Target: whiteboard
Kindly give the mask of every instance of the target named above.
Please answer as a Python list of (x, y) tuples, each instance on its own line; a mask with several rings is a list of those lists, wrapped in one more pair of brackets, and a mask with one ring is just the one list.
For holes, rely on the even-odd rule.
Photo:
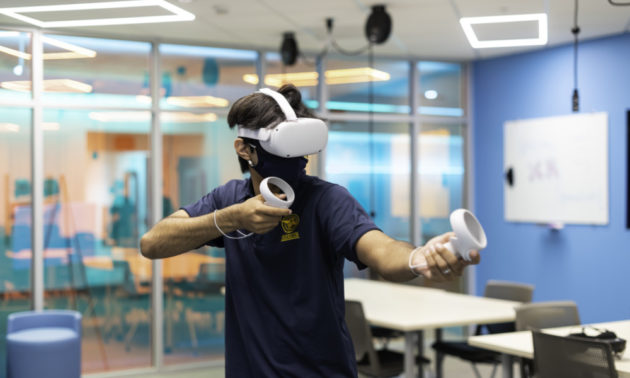
[(609, 220), (608, 191), (608, 113), (588, 113), (555, 117), (510, 121), (504, 122), (504, 208), (506, 221), (518, 222), (590, 224), (605, 225)]

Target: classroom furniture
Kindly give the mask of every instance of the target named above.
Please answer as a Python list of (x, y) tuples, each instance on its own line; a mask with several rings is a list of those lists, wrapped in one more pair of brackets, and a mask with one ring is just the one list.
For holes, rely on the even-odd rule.
[(571, 378), (588, 376), (589, 377), (599, 377), (618, 378), (611, 345), (605, 342), (582, 338), (553, 335), (533, 330), (534, 360), (538, 378)]
[[(493, 364), (492, 377), (494, 377), (496, 369), (500, 362), (500, 354), (495, 352), (475, 347), (470, 345), (465, 341), (442, 341), (436, 342), (432, 345), (436, 352), (436, 363), (441, 369), (445, 355), (453, 356), (470, 362), (477, 378), (481, 376), (475, 364)], [(503, 299), (521, 302), (530, 302), (533, 295), (534, 286), (529, 284), (495, 280), (491, 280), (487, 282), (484, 293), (484, 297), (488, 298)], [(488, 333), (495, 333), (510, 332), (515, 330), (514, 322), (507, 322), (498, 324), (478, 325), (476, 328), (475, 335), (481, 335), (484, 327)]]
[[(423, 330), (436, 330), (436, 340), (441, 341), (441, 328), (474, 324), (483, 324), (507, 322), (515, 319), (514, 308), (521, 304), (517, 302), (452, 293), (440, 290), (380, 281), (357, 279), (352, 278), (344, 280), (345, 290), (345, 300), (357, 300), (362, 303), (366, 318), (370, 325), (385, 327), (404, 332), (405, 343), (404, 360), (404, 377), (408, 378), (415, 377), (415, 358), (414, 353), (417, 345), (421, 358), (423, 355)], [(420, 366), (421, 377), (423, 372)]]
[(345, 320), (354, 345), (355, 354), (358, 372), (371, 377), (389, 377), (396, 376), (402, 373), (404, 368), (403, 354), (385, 349), (376, 350), (374, 346), (373, 335), (365, 316), (362, 305), (360, 301), (345, 300)]
[[(516, 331), (533, 330), (581, 324), (576, 303), (572, 301), (547, 301), (525, 304), (516, 308)], [(521, 359), (520, 363), (521, 377), (526, 378), (534, 375), (534, 364), (532, 359)]]
[[(534, 349), (531, 331), (516, 331), (516, 332), (488, 335), (474, 336), (469, 338), (469, 344), (502, 353), (503, 367), (503, 378), (512, 378), (512, 367), (511, 360), (515, 357), (534, 359)], [(618, 337), (628, 340), (630, 339), (630, 320), (624, 320), (620, 321), (592, 324), (590, 326), (600, 329), (607, 329), (615, 332)], [(620, 378), (630, 378), (630, 354), (626, 351), (620, 358), (615, 360), (615, 367)], [(556, 335), (566, 336), (570, 333), (582, 331), (582, 326), (566, 326), (564, 327), (543, 329), (544, 332)]]
[(520, 331), (536, 329), (551, 328), (563, 326), (576, 325), (581, 323), (576, 303), (572, 301), (549, 301), (547, 302), (540, 302), (525, 304), (520, 306), (515, 309), (516, 313), (516, 330)]
[(75, 311), (65, 310), (46, 310), (44, 311), (29, 311), (10, 314), (7, 321), (7, 378), (79, 378), (81, 374), (81, 314)]

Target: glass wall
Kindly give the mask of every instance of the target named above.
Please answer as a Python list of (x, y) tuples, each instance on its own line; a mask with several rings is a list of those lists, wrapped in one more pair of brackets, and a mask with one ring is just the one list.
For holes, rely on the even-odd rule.
[(151, 45), (149, 43), (57, 35), (45, 35), (43, 39), (44, 51), (44, 92), (43, 99), (46, 105), (63, 107), (68, 104), (75, 106), (105, 106), (127, 108), (150, 108), (149, 66)]
[(150, 366), (150, 301), (151, 263), (139, 254), (139, 238), (147, 229), (147, 182), (149, 121), (132, 121), (134, 112), (115, 111), (46, 109), (44, 120), (56, 125), (44, 133), (45, 206), (44, 210), (45, 308), (78, 309), (83, 315), (83, 372), (91, 372)]
[[(325, 176), (328, 181), (336, 183), (347, 188), (363, 207), (372, 217), (375, 223), (387, 234), (399, 240), (411, 241), (409, 220), (411, 207), (410, 182), (411, 177), (409, 123), (375, 123), (371, 133), (369, 123), (353, 121), (343, 122), (330, 122), (329, 139), (326, 154)], [(364, 276), (355, 271), (354, 264), (347, 263), (345, 270), (347, 276)]]
[[(369, 112), (371, 107), (372, 112), (409, 114), (409, 78), (410, 64), (406, 61), (382, 59), (374, 59), (374, 67), (370, 68), (368, 57), (356, 57), (326, 58), (326, 70), (329, 98), (327, 104), (327, 110), (334, 112)], [(372, 82), (373, 104), (370, 108), (370, 82)]]
[[(235, 100), (254, 91), (256, 83), (243, 80), (246, 75), (255, 74), (257, 53), (248, 51), (173, 45), (160, 45), (163, 85), (164, 89), (161, 104), (162, 108), (178, 110), (161, 113), (161, 121), (163, 136), (163, 216), (168, 215), (185, 205), (195, 202), (216, 187), (230, 180), (243, 177), (233, 146), (237, 131), (228, 127), (226, 118), (227, 110)], [(225, 257), (224, 250), (205, 246), (188, 253), (164, 260), (164, 341), (165, 363), (172, 364), (223, 358), (224, 348), (224, 315)]]
[(464, 95), (463, 90), (462, 65), (458, 63), (452, 63), (423, 61), (417, 63), (417, 68), (419, 72), (419, 91), (420, 105), (418, 109), (419, 114), (443, 116), (460, 117), (464, 115), (463, 103)]
[(0, 30), (0, 102), (6, 102), (11, 103), (20, 102), (24, 103), (31, 99), (31, 62), (32, 58), (31, 51), (31, 34), (23, 32)]
[(161, 58), (162, 79), (161, 102), (161, 108), (170, 110), (198, 108), (205, 109), (211, 108), (227, 110), (232, 102), (256, 89), (256, 82), (245, 82), (242, 77), (256, 72), (256, 65), (257, 53), (252, 51), (205, 47), (165, 44), (159, 46)]
[[(30, 309), (31, 293), (30, 275), (32, 258), (31, 239), (31, 150), (30, 146), (31, 128), (31, 110), (27, 108), (5, 107), (0, 105), (0, 335), (6, 335), (7, 317), (11, 313)], [(0, 377), (6, 370), (5, 337), (0, 337)]]
[(463, 200), (464, 196), (463, 190), (464, 186), (464, 151), (463, 136), (464, 128), (460, 123), (446, 124), (435, 124), (425, 123), (419, 136), (420, 156), (419, 160), (420, 196), (420, 213), (422, 229), (422, 240), (426, 241), (433, 237), (450, 230), (449, 216), (452, 211), (464, 206)]
[(307, 58), (300, 59), (292, 66), (287, 66), (282, 63), (280, 54), (276, 53), (265, 53), (265, 67), (266, 71), (264, 85), (262, 86), (275, 89), (286, 83), (291, 83), (300, 89), (303, 101), (310, 109), (317, 109), (318, 105), (317, 96), (317, 87), (319, 80), (315, 59)]
[[(44, 299), (46, 308), (75, 309), (83, 314), (83, 373), (92, 373), (153, 366), (151, 329), (152, 262), (139, 254), (139, 239), (151, 224), (149, 201), (152, 184), (150, 168), (151, 94), (151, 43), (43, 34), (44, 59), (43, 112), (44, 167)], [(322, 156), (312, 156), (306, 169), (311, 176), (323, 172), (326, 180), (345, 186), (390, 237), (412, 242), (411, 174), (419, 175), (422, 241), (449, 229), (448, 216), (452, 210), (463, 206), (465, 127), (461, 64), (418, 61), (419, 82), (409, 84), (410, 61), (377, 58), (372, 70), (366, 57), (343, 58), (330, 56), (323, 61), (328, 102), (320, 116), (329, 120), (329, 144)], [(264, 86), (276, 88), (288, 81), (296, 82), (308, 107), (319, 109), (315, 61), (303, 60), (293, 67), (283, 67), (277, 53), (169, 44), (159, 44), (159, 116), (162, 146), (162, 216), (169, 215), (227, 181), (243, 177), (232, 145), (237, 132), (228, 128), (226, 118), (231, 103), (255, 90), (258, 84), (257, 62), (265, 69)], [(6, 325), (6, 314), (30, 308), (31, 222), (30, 132), (31, 128), (30, 33), (0, 30), (0, 146), (0, 332)], [(224, 320), (225, 251), (205, 246), (163, 262), (164, 307), (158, 309), (164, 316), (163, 365), (222, 360), (224, 352)], [(411, 172), (411, 138), (418, 137), (419, 161), (418, 172)], [(410, 87), (418, 91), (418, 115), (410, 115)], [(367, 276), (347, 263), (345, 276)], [(410, 136), (412, 122), (421, 124), (420, 135)], [(0, 363), (4, 364), (4, 341), (0, 340)], [(369, 81), (373, 80), (373, 107), (370, 103)], [(375, 122), (368, 122), (370, 109), (377, 113)]]
[[(46, 308), (75, 309), (83, 314), (83, 373), (98, 372), (151, 366), (150, 323), (151, 262), (140, 255), (139, 239), (148, 227), (148, 178), (149, 138), (151, 115), (147, 109), (151, 104), (142, 98), (150, 98), (148, 77), (151, 45), (147, 43), (61, 36), (56, 35), (43, 38), (45, 52), (50, 44), (61, 49), (78, 50), (50, 60), (44, 55), (44, 159), (44, 279)], [(63, 108), (67, 103), (78, 109)]]

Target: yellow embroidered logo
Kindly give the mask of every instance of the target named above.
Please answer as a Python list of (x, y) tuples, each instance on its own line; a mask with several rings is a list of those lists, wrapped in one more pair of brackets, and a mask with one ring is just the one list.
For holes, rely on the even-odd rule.
[(282, 218), (281, 223), (281, 227), (285, 234), (281, 238), (282, 242), (296, 239), (300, 239), (299, 233), (295, 231), (299, 225), (300, 219), (297, 214), (291, 214)]

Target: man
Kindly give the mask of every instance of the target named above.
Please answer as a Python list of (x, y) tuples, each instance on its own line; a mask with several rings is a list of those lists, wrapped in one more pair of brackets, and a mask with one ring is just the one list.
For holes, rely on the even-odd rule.
[[(141, 240), (141, 252), (148, 258), (167, 258), (207, 244), (226, 248), (226, 377), (357, 377), (353, 346), (344, 319), (343, 265), (346, 258), (362, 269), (368, 266), (390, 281), (407, 281), (421, 274), (436, 282), (460, 276), (467, 263), (443, 247), (452, 234), (448, 233), (435, 238), (420, 248), (392, 239), (379, 230), (359, 204), (344, 188), (305, 174), (306, 155), (321, 150), (327, 141), (326, 127), (322, 120), (315, 119), (302, 103), (300, 92), (292, 85), (285, 85), (277, 91), (263, 90), (239, 99), (231, 108), (227, 119), (230, 127), (238, 127), (239, 137), (233, 142), (243, 172), (249, 171), (250, 179), (233, 180), (217, 188), (195, 203), (184, 207), (156, 224)], [(268, 206), (259, 191), (260, 181), (269, 176), (279, 176), (295, 190), (295, 201), (289, 209)], [(479, 263), (479, 253), (472, 252), (472, 263)]]

